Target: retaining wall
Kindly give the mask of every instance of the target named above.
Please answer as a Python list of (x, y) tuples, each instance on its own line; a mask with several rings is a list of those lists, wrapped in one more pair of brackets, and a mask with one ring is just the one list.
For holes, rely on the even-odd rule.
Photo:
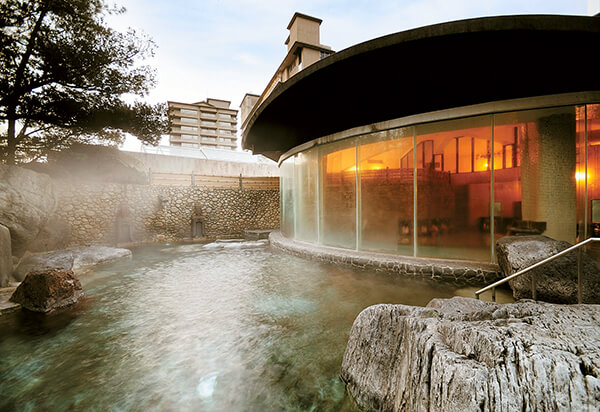
[(74, 184), (66, 185), (56, 182), (56, 190), (58, 203), (56, 214), (70, 224), (71, 234), (70, 245), (111, 244), (136, 242), (173, 241), (192, 238), (192, 220), (200, 208), (203, 228), (203, 236), (208, 238), (241, 236), (245, 230), (279, 228), (279, 190), (264, 190), (211, 188), (200, 186), (161, 186), (122, 184)]

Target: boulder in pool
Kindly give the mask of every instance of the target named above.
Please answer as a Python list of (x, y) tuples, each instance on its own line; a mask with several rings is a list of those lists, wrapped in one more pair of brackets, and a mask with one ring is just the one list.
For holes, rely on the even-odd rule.
[(34, 271), (29, 273), (11, 296), (10, 301), (20, 304), (24, 308), (31, 311), (38, 312), (47, 313), (57, 309), (61, 309), (72, 305), (78, 301), (84, 294), (80, 282), (71, 270), (67, 270), (45, 269), (47, 270)]
[[(509, 284), (512, 288), (515, 299), (532, 298), (531, 283), (531, 276), (535, 274), (536, 284), (536, 299), (552, 303), (577, 303), (577, 252), (573, 251), (510, 281)], [(529, 266), (572, 246), (570, 243), (539, 235), (540, 236), (507, 236), (500, 239), (496, 242), (496, 253), (499, 265), (503, 273), (507, 277)], [(600, 267), (594, 259), (582, 251), (582, 303), (600, 303)]]
[(341, 377), (350, 393), (362, 409), (382, 411), (579, 411), (600, 411), (600, 305), (560, 305), (526, 300), (504, 305), (465, 298), (434, 299), (425, 307), (385, 304), (368, 307), (359, 314), (352, 327), (342, 364)]

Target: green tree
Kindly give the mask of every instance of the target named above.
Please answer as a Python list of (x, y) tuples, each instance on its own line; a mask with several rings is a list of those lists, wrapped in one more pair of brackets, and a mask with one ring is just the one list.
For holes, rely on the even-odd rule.
[(0, 121), (6, 129), (0, 136), (0, 159), (9, 164), (41, 157), (52, 150), (59, 150), (73, 142), (93, 142), (114, 143), (122, 141), (125, 133), (131, 133), (144, 142), (156, 144), (162, 134), (168, 131), (167, 112), (165, 104), (152, 105), (139, 101), (131, 104), (132, 98), (145, 96), (155, 84), (154, 73), (149, 66), (135, 64), (140, 60), (152, 55), (154, 47), (152, 41), (131, 29), (123, 33), (108, 27), (105, 20), (108, 15), (124, 13), (124, 8), (109, 7), (103, 0), (1, 0), (0, 5)]

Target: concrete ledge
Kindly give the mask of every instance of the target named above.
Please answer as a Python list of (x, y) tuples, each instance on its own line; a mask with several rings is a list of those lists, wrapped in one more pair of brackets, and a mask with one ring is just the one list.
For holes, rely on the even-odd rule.
[(372, 252), (358, 251), (313, 244), (294, 240), (284, 237), (280, 231), (272, 231), (269, 237), (271, 245), (277, 248), (301, 257), (339, 264), (343, 264), (366, 269), (387, 271), (409, 276), (429, 277), (451, 282), (462, 285), (486, 285), (502, 278), (502, 274), (498, 265), (489, 263), (431, 258), (419, 258), (390, 254)]
[(268, 239), (269, 235), (273, 230), (272, 229), (269, 229), (265, 230), (245, 230), (244, 234), (245, 238), (245, 239), (252, 240)]

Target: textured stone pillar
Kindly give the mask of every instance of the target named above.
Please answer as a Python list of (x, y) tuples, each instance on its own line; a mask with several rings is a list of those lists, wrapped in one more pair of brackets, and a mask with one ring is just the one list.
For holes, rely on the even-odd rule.
[(10, 233), (9, 229), (4, 226), (0, 224), (0, 287), (4, 287), (8, 286), (9, 278), (13, 270), (12, 257), (11, 242)]
[(562, 240), (573, 243), (576, 237), (576, 184), (575, 180), (576, 162), (576, 133), (575, 112), (570, 113), (559, 113), (540, 118), (536, 121), (537, 131), (530, 126), (522, 139), (521, 145), (522, 155), (521, 169), (522, 189), (522, 210), (523, 220), (546, 222), (547, 228), (544, 235), (557, 240)]

